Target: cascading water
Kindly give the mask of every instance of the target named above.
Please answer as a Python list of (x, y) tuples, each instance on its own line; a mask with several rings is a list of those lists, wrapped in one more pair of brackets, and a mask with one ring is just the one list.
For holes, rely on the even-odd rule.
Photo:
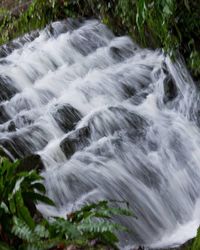
[(40, 154), (45, 166), (43, 173), (48, 194), (57, 204), (56, 209), (39, 205), (41, 211), (47, 215), (64, 214), (86, 202), (107, 199), (128, 201), (138, 218), (122, 218), (122, 223), (132, 230), (127, 244), (144, 245), (155, 247), (162, 247), (181, 243), (193, 236), (200, 222), (200, 214), (197, 208), (200, 189), (200, 134), (198, 123), (199, 94), (197, 89), (181, 61), (174, 63), (159, 50), (155, 51), (140, 48), (127, 37), (116, 37), (102, 24), (97, 21), (78, 21), (69, 20), (54, 23), (43, 31), (33, 33), (0, 48), (0, 146), (13, 158), (21, 158), (34, 153)]

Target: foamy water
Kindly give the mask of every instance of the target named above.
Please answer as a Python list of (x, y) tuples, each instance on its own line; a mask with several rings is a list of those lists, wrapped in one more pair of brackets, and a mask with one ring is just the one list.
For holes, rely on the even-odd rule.
[(197, 208), (200, 190), (200, 136), (198, 114), (199, 116), (199, 93), (181, 60), (174, 63), (159, 50), (154, 51), (141, 48), (127, 37), (116, 37), (104, 25), (97, 21), (69, 21), (53, 23), (51, 27), (31, 36), (27, 36), (11, 48), (4, 46), (0, 52), (5, 54), (0, 60), (0, 144), (15, 158), (21, 158), (34, 153), (40, 154), (45, 165), (43, 172), (48, 195), (55, 201), (57, 208), (51, 208), (40, 205), (40, 210), (46, 215), (63, 215), (87, 202), (95, 201), (103, 199), (124, 200), (128, 202), (138, 218), (121, 218), (120, 222), (131, 230), (132, 234), (120, 236), (127, 245), (143, 245), (155, 247), (161, 247), (177, 245), (194, 236), (200, 221), (200, 215)]

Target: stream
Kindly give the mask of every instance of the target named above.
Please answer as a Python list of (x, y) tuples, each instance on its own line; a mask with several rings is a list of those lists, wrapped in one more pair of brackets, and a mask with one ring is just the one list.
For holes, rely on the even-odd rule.
[(0, 145), (12, 159), (22, 158), (34, 154), (40, 155), (44, 165), (42, 173), (48, 196), (56, 202), (56, 208), (48, 207), (41, 204), (37, 206), (44, 215), (58, 215), (62, 216), (86, 203), (104, 199), (122, 201), (127, 201), (137, 217), (120, 218), (119, 222), (131, 230), (130, 234), (121, 235), (121, 248), (141, 245), (159, 248), (179, 245), (194, 236), (200, 223), (200, 212), (198, 208), (200, 203), (200, 98), (199, 91), (188, 72), (181, 57), (174, 62), (159, 49), (155, 51), (141, 48), (127, 36), (117, 37), (104, 25), (96, 20), (68, 20), (53, 23), (41, 31), (33, 32), (15, 40), (7, 45), (0, 47)]

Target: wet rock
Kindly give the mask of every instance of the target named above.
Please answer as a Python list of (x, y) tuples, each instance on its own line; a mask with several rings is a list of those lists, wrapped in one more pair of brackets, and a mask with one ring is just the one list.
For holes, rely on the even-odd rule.
[(10, 54), (16, 49), (22, 48), (25, 43), (33, 41), (35, 38), (39, 36), (39, 32), (37, 31), (33, 31), (33, 32), (26, 34), (23, 36), (13, 40), (13, 41), (10, 42), (5, 45), (0, 46), (0, 58), (4, 58)]
[(0, 104), (0, 124), (2, 124), (6, 122), (10, 119), (10, 117), (6, 111), (5, 106), (4, 104)]
[(31, 125), (34, 121), (32, 118), (27, 115), (20, 115), (18, 116), (17, 116), (15, 120), (16, 126), (17, 128), (21, 128), (22, 127)]
[(5, 46), (1, 46), (0, 49), (0, 58), (3, 58), (7, 56), (8, 54), (7, 50), (6, 50)]
[[(18, 172), (28, 171), (35, 170), (40, 171), (44, 169), (44, 165), (40, 156), (41, 155), (36, 154), (32, 154), (32, 155), (27, 156), (24, 158), (22, 158), (19, 164), (18, 168)], [(5, 157), (12, 161), (15, 159), (10, 156), (10, 155), (4, 148), (0, 146), (0, 155), (1, 157)]]
[(89, 144), (90, 131), (89, 127), (84, 127), (72, 133), (63, 140), (60, 144), (60, 146), (63, 152), (68, 159), (72, 157), (71, 156), (78, 150), (80, 150), (82, 149)]
[(14, 122), (12, 121), (11, 121), (8, 126), (8, 130), (9, 132), (13, 132), (16, 131), (16, 127)]
[(15, 136), (16, 137), (10, 138), (4, 138), (0, 139), (0, 145), (1, 145), (11, 154), (13, 158), (17, 159), (25, 157), (26, 155), (30, 155), (31, 153), (31, 151), (27, 148), (24, 147), (24, 143), (23, 139), (20, 138)]
[(3, 76), (0, 76), (0, 101), (3, 101), (11, 99), (18, 91), (11, 83), (11, 79), (7, 77)]
[(45, 31), (56, 38), (57, 37), (61, 34), (66, 33), (69, 29), (69, 28), (68, 24), (66, 20), (62, 20), (64, 21), (60, 21), (54, 22), (48, 25), (45, 29)]
[(139, 105), (140, 104), (145, 100), (149, 93), (147, 92), (149, 91), (143, 91), (139, 93), (133, 96), (132, 95), (131, 102), (135, 105)]
[(170, 101), (171, 101), (176, 98), (178, 94), (178, 90), (176, 86), (175, 82), (171, 75), (169, 75), (165, 78), (164, 83), (164, 97), (163, 102), (166, 103)]
[(0, 59), (0, 65), (9, 65), (11, 62), (5, 59)]
[(130, 57), (134, 55), (134, 53), (131, 49), (126, 47), (122, 48), (114, 46), (113, 46), (111, 47), (110, 48), (110, 53), (112, 58), (118, 61), (121, 61)]
[(44, 169), (44, 165), (40, 156), (41, 155), (35, 154), (28, 156), (22, 159), (18, 167), (18, 170), (21, 171), (27, 171), (36, 170), (40, 171)]
[(178, 89), (172, 75), (171, 74), (169, 69), (166, 63), (167, 62), (163, 62), (161, 67), (163, 72), (166, 76), (163, 83), (164, 85), (164, 95), (163, 102), (166, 103), (170, 101), (171, 101), (177, 97), (178, 93)]
[(0, 145), (1, 145), (11, 154), (13, 158), (18, 159), (20, 159), (30, 155), (39, 150), (40, 150), (45, 147), (49, 140), (48, 135), (44, 130), (37, 126), (32, 126), (22, 132), (20, 131), (19, 133), (17, 132), (10, 134), (10, 135), (0, 139)]
[(72, 18), (67, 18), (66, 22), (65, 20), (68, 30), (71, 31), (72, 31), (79, 28), (84, 24), (84, 20), (86, 20), (82, 17), (74, 19)]
[(37, 30), (33, 31), (31, 31), (31, 32), (24, 35), (14, 40), (14, 42), (20, 44), (20, 47), (22, 47), (25, 43), (30, 42), (36, 39), (39, 35), (39, 31)]
[(64, 132), (68, 132), (74, 129), (76, 125), (82, 117), (79, 111), (72, 107), (72, 106), (68, 104), (66, 105), (61, 105), (56, 107), (56, 111), (52, 114), (54, 118), (59, 126), (63, 131)]
[(169, 74), (169, 70), (165, 61), (163, 61), (161, 67), (164, 74), (168, 75)]
[(95, 21), (97, 25), (92, 28), (91, 30), (82, 28), (84, 29), (77, 30), (77, 32), (73, 32), (70, 38), (70, 42), (71, 44), (76, 50), (77, 51), (84, 56), (86, 56), (91, 53), (97, 50), (98, 48), (103, 47), (107, 45), (107, 41), (106, 40), (109, 40), (113, 38), (113, 34), (108, 30), (107, 29), (105, 33), (105, 26), (96, 21)]
[(135, 95), (136, 93), (136, 91), (134, 87), (126, 84), (123, 84), (123, 89), (125, 96), (125, 97), (129, 98)]

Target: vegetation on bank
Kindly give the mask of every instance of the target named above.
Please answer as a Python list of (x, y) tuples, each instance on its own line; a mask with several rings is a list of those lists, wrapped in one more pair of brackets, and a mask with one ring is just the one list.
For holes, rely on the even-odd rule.
[(37, 202), (42, 202), (47, 205), (54, 206), (54, 202), (45, 195), (45, 188), (42, 182), (42, 177), (34, 170), (28, 172), (24, 171), (20, 171), (20, 161), (12, 163), (5, 158), (0, 158), (0, 246), (0, 250), (18, 250), (56, 250), (69, 249), (66, 247), (73, 246), (73, 250), (84, 249), (90, 250), (97, 249), (118, 249), (116, 245), (118, 241), (116, 234), (117, 231), (123, 231), (127, 229), (112, 221), (113, 216), (133, 216), (132, 212), (128, 209), (119, 207), (113, 207), (106, 201), (102, 201), (86, 205), (79, 210), (67, 214), (65, 218), (53, 217), (46, 219), (37, 211), (36, 206)]
[(200, 35), (200, 6), (199, 1), (185, 0), (108, 0), (45, 0), (32, 0), (31, 3), (17, 12), (11, 14), (10, 10), (3, 8), (0, 9), (0, 33), (1, 31), (0, 45), (18, 36), (35, 29), (44, 27), (48, 23), (52, 21), (69, 17), (94, 17), (99, 18), (105, 23), (111, 27), (113, 31), (119, 34), (128, 34), (134, 38), (141, 46), (145, 46), (155, 48), (161, 47), (168, 53), (173, 56), (179, 51), (184, 57), (189, 68), (195, 77), (199, 80), (200, 74), (200, 45), (199, 41)]

